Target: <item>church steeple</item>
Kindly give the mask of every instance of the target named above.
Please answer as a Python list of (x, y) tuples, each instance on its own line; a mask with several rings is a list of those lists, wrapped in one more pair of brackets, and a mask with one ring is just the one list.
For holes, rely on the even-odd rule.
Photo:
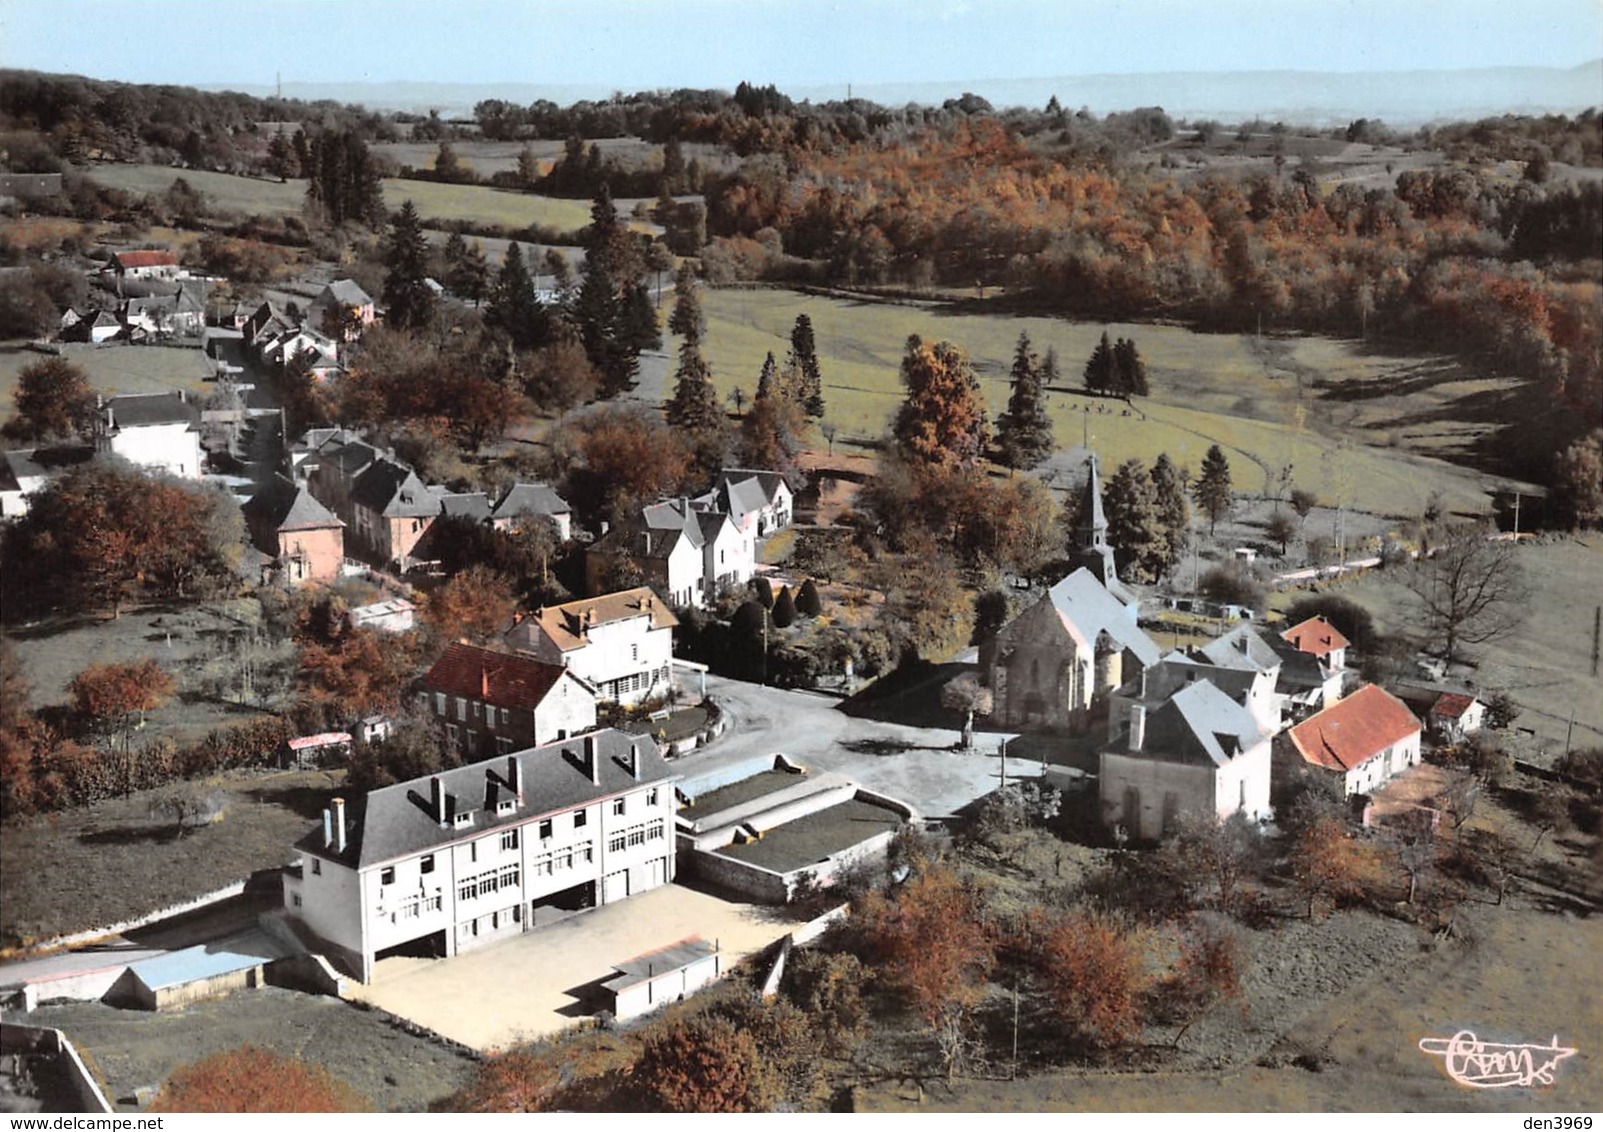
[(1088, 472), (1080, 501), (1079, 516), (1076, 526), (1076, 545), (1073, 549), (1080, 554), (1090, 552), (1099, 553), (1108, 546), (1107, 538), (1108, 526), (1103, 506), (1097, 457), (1090, 455), (1087, 461)]

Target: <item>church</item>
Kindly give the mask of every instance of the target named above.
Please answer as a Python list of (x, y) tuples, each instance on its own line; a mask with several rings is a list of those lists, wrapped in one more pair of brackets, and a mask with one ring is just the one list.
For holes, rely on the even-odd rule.
[(981, 673), (993, 694), (992, 726), (1008, 730), (1083, 733), (1107, 724), (1109, 696), (1118, 688), (1158, 662), (1161, 651), (1138, 625), (1138, 599), (1119, 581), (1102, 502), (1099, 472), (1094, 455), (1090, 459), (1074, 542), (1076, 569), (980, 648)]

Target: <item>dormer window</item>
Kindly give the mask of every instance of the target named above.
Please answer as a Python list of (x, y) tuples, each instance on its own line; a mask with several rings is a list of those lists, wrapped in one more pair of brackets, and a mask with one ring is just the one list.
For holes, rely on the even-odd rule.
[(473, 811), (470, 810), (456, 813), (453, 818), (453, 824), (455, 828), (463, 828), (471, 825), (473, 818)]

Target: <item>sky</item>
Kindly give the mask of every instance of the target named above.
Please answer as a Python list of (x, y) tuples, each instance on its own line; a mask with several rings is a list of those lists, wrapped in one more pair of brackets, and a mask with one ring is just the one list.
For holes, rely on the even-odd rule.
[(287, 82), (388, 82), (598, 84), (625, 91), (687, 86), (728, 88), (743, 79), (789, 89), (835, 85), (1198, 71), (1314, 70), (1338, 72), (1521, 66), (1571, 67), (1603, 56), (1603, 0), (0, 0), (0, 64), (128, 81), (241, 86)]

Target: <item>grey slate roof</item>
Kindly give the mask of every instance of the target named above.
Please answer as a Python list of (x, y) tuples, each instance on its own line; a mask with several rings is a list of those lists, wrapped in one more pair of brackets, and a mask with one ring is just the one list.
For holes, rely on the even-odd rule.
[[(650, 785), (676, 782), (680, 776), (663, 761), (652, 738), (609, 729), (383, 787), (348, 802), (345, 818), (347, 843), (343, 854), (324, 844), (322, 825), (314, 827), (296, 843), (295, 849), (357, 869), (422, 853), (544, 816), (568, 811)], [(496, 814), (496, 802), (512, 797), (508, 759), (519, 761), (524, 785), (524, 805), (506, 814)], [(447, 818), (444, 828), (437, 821), (431, 804), (433, 778), (438, 778), (444, 794)], [(597, 752), (600, 782), (593, 782), (585, 767), (585, 749), (592, 741)], [(471, 811), (472, 823), (456, 828), (453, 817)], [(639, 778), (629, 772), (630, 751), (638, 758)]]
[(385, 517), (430, 517), (439, 514), (440, 504), (439, 497), (431, 493), (411, 468), (398, 462), (382, 457), (358, 475), (352, 487), (351, 497), (354, 502), (378, 512)]
[(183, 423), (195, 429), (199, 428), (199, 415), (195, 407), (177, 393), (124, 395), (108, 399), (104, 406), (110, 426), (115, 429)]
[(1091, 571), (1081, 568), (1055, 584), (1049, 592), (1048, 599), (1062, 616), (1073, 624), (1089, 644), (1093, 644), (1098, 634), (1105, 632), (1123, 649), (1128, 650), (1145, 666), (1155, 664), (1160, 658), (1160, 650), (1147, 634), (1138, 627), (1131, 610), (1108, 590)]
[[(647, 506), (643, 512), (644, 521), (648, 531), (661, 532), (681, 532), (694, 548), (700, 549), (705, 545), (699, 513), (690, 508), (687, 501), (670, 501)], [(672, 538), (651, 538), (650, 545), (652, 554), (665, 555), (678, 541)]]
[(541, 483), (514, 483), (506, 492), (493, 508), (493, 517), (497, 519), (531, 516), (552, 516), (571, 513), (572, 507), (550, 487)]
[(357, 284), (352, 279), (338, 279), (327, 285), (322, 293), (331, 297), (334, 301), (351, 306), (363, 306), (372, 304), (374, 300)]
[(1197, 650), (1207, 661), (1220, 667), (1266, 672), (1282, 665), (1281, 655), (1251, 624), (1243, 624)]
[(1152, 706), (1160, 704), (1188, 685), (1204, 680), (1212, 683), (1238, 704), (1250, 693), (1258, 674), (1251, 670), (1219, 667), (1182, 652), (1171, 652), (1157, 664), (1144, 669), (1142, 675), (1128, 681), (1118, 689), (1119, 696)]
[(654, 978), (674, 972), (717, 954), (715, 944), (699, 939), (689, 939), (667, 947), (632, 958), (614, 966), (615, 974), (600, 984), (616, 994), (649, 981)]
[(19, 481), (25, 478), (48, 477), (64, 473), (72, 468), (89, 461), (96, 455), (93, 446), (69, 444), (42, 448), (8, 451), (4, 453), (4, 460), (11, 474)]
[(478, 521), (488, 520), (492, 514), (488, 498), (482, 491), (473, 493), (437, 493), (441, 513), (446, 516), (463, 518)]
[(1211, 764), (1216, 767), (1223, 767), (1237, 754), (1261, 740), (1264, 736), (1252, 714), (1207, 680), (1200, 680), (1183, 688), (1149, 715), (1141, 754), (1168, 761)]
[(343, 522), (312, 496), (304, 486), (296, 484), (280, 475), (276, 476), (241, 507), (246, 518), (261, 517), (277, 531), (309, 530), (344, 526)]

